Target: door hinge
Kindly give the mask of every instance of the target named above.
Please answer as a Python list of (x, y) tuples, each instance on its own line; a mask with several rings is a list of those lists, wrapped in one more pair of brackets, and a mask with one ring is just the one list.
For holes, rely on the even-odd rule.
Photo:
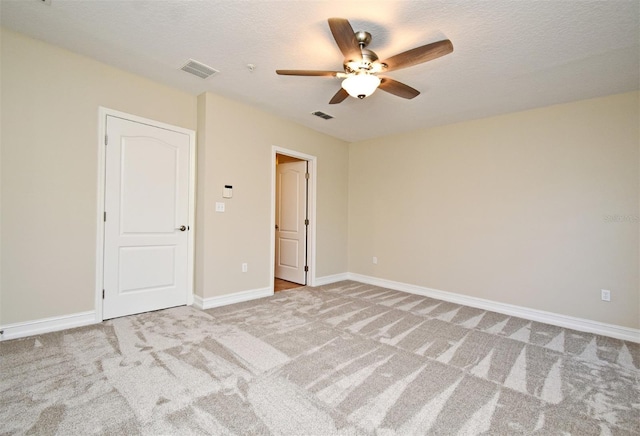
[(105, 297), (105, 291), (103, 288), (102, 293), (102, 299), (106, 298)]
[(309, 220), (307, 219), (305, 219), (304, 224), (308, 226), (309, 224)]
[(105, 134), (105, 143), (104, 141), (105, 146), (108, 145), (108, 135)]
[(307, 266), (305, 266), (304, 269), (305, 272), (308, 272), (309, 271), (309, 267)]
[(307, 179), (307, 181), (310, 177), (310, 173), (306, 172), (308, 173), (305, 173), (305, 179)]
[(107, 216), (106, 210), (104, 213), (103, 211), (103, 221), (106, 222)]

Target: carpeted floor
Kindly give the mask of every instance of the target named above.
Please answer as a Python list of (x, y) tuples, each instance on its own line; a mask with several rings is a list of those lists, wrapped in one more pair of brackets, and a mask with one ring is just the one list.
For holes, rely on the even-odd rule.
[(202, 312), (187, 306), (117, 319), (93, 326), (0, 343), (0, 434), (98, 434), (343, 435), (394, 434), (473, 435), (477, 434), (508, 435), (526, 434), (621, 435), (640, 434), (640, 345), (566, 329), (353, 282), (341, 282), (332, 285), (280, 292), (273, 297)]

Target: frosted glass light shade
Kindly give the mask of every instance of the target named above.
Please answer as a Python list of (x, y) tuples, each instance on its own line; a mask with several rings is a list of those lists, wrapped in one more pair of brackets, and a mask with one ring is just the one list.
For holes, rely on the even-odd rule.
[(341, 86), (353, 97), (362, 99), (369, 96), (376, 90), (379, 85), (381, 80), (376, 76), (368, 74), (356, 74), (348, 77), (344, 79)]

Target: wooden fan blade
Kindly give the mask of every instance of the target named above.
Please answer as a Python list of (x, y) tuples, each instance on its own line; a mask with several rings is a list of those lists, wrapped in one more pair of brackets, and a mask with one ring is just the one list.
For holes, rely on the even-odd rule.
[(383, 71), (390, 71), (408, 67), (432, 60), (450, 53), (453, 51), (453, 46), (450, 40), (444, 40), (418, 47), (399, 54), (392, 57), (383, 62), (388, 67)]
[(349, 95), (345, 89), (341, 88), (340, 89), (332, 98), (329, 103), (330, 104), (335, 104), (340, 103), (345, 100), (348, 96)]
[(276, 73), (280, 75), (284, 75), (307, 76), (329, 76), (334, 77), (340, 72), (332, 71), (310, 70), (276, 70)]
[(353, 29), (348, 20), (341, 18), (329, 18), (328, 21), (331, 32), (340, 50), (343, 54), (346, 60), (354, 60), (362, 58), (362, 54)]
[(407, 85), (392, 79), (388, 78), (382, 78), (379, 87), (379, 89), (400, 97), (407, 99), (411, 99), (419, 95), (420, 93), (419, 91)]

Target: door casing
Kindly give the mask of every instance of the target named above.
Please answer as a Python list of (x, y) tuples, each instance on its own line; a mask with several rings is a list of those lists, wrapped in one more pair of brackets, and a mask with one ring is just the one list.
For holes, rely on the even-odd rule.
[(95, 294), (95, 322), (103, 322), (103, 303), (102, 294), (104, 279), (104, 221), (106, 180), (105, 178), (106, 164), (105, 160), (106, 152), (105, 138), (106, 134), (106, 116), (113, 116), (156, 127), (177, 131), (188, 135), (190, 144), (189, 163), (189, 201), (188, 221), (190, 229), (188, 233), (187, 268), (187, 304), (192, 306), (194, 299), (193, 290), (194, 276), (195, 216), (195, 190), (196, 150), (195, 131), (122, 112), (99, 106), (98, 135), (98, 153), (97, 208), (96, 219), (97, 223), (96, 242), (96, 271)]
[(296, 151), (276, 146), (272, 146), (271, 173), (271, 205), (270, 238), (271, 243), (270, 252), (270, 287), (273, 292), (274, 283), (273, 279), (275, 275), (275, 232), (276, 192), (276, 155), (279, 154), (294, 157), (308, 162), (308, 171), (310, 175), (308, 194), (308, 213), (309, 225), (307, 229), (307, 265), (310, 267), (307, 275), (307, 286), (315, 286), (316, 278), (316, 223), (317, 161), (316, 156), (310, 155)]

